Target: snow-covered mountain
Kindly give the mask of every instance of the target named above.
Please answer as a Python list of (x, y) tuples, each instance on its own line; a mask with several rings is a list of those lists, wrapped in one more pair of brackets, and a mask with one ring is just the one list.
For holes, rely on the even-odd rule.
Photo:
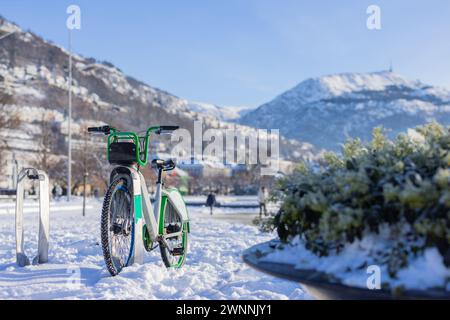
[(246, 106), (218, 106), (214, 104), (199, 102), (190, 102), (187, 104), (187, 108), (192, 111), (202, 114), (206, 114), (216, 118), (223, 121), (233, 121), (237, 120), (246, 114), (254, 110), (254, 108)]
[(411, 81), (398, 74), (388, 71), (368, 73), (349, 73), (332, 75), (305, 80), (292, 89), (280, 95), (270, 102), (243, 116), (239, 121), (240, 123), (261, 128), (280, 128), (281, 133), (287, 137), (310, 143), (320, 148), (338, 149), (340, 144), (345, 141), (347, 137), (358, 137), (365, 140), (369, 139), (373, 128), (377, 126), (384, 126), (393, 136), (410, 128), (431, 121), (436, 120), (446, 124), (450, 124), (450, 91), (445, 89), (424, 84), (419, 81)]
[[(193, 103), (162, 90), (150, 86), (129, 76), (110, 63), (80, 56), (75, 54), (73, 58), (73, 80), (72, 85), (73, 95), (73, 119), (74, 149), (79, 143), (83, 127), (108, 123), (122, 130), (143, 130), (152, 125), (166, 124), (179, 126), (193, 132), (194, 121), (201, 119), (205, 128), (233, 129), (247, 136), (257, 136), (258, 132), (255, 128), (230, 122), (231, 119), (235, 119), (244, 108), (223, 108), (208, 104)], [(11, 130), (0, 130), (0, 139), (8, 142), (18, 159), (24, 165), (40, 151), (34, 135), (39, 134), (40, 124), (44, 122), (51, 123), (54, 134), (61, 138), (60, 144), (55, 149), (57, 157), (64, 158), (67, 152), (67, 144), (65, 139), (67, 135), (68, 83), (68, 69), (69, 53), (62, 47), (45, 40), (30, 31), (25, 31), (15, 24), (8, 21), (0, 16), (0, 95), (7, 94), (13, 97), (13, 102), (6, 105), (7, 109), (16, 112), (23, 121), (22, 127)], [(310, 159), (317, 153), (312, 146), (280, 137), (280, 153), (283, 158), (289, 160)], [(11, 155), (7, 154), (4, 159), (11, 159)], [(161, 144), (163, 152), (167, 145)], [(10, 167), (4, 170), (10, 172)]]

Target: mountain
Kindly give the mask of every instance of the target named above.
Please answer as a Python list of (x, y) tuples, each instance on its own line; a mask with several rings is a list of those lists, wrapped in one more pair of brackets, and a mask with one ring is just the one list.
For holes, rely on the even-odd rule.
[(411, 81), (400, 75), (392, 72), (384, 71), (369, 73), (347, 73), (308, 79), (286, 92), (239, 119), (239, 123), (262, 128), (280, 128), (280, 132), (288, 138), (310, 143), (319, 148), (338, 150), (340, 145), (349, 137), (358, 137), (364, 140), (370, 139), (372, 129), (377, 126), (382, 126), (389, 130), (389, 134), (393, 136), (417, 125), (436, 120), (445, 124), (450, 124), (450, 91), (445, 89), (424, 84), (419, 81)]
[(237, 120), (253, 110), (254, 108), (246, 106), (218, 106), (213, 104), (200, 102), (190, 102), (187, 104), (187, 108), (192, 111), (202, 114), (206, 114), (210, 116), (214, 117), (222, 121), (233, 121)]
[[(6, 94), (12, 96), (14, 100), (5, 106), (8, 112), (16, 112), (23, 122), (21, 127), (7, 130), (0, 128), (0, 142), (8, 142), (9, 148), (23, 165), (29, 165), (30, 159), (42, 152), (42, 148), (36, 140), (43, 123), (51, 124), (52, 135), (60, 137), (57, 144), (52, 149), (54, 156), (64, 159), (67, 152), (67, 142), (68, 70), (69, 53), (63, 48), (43, 39), (32, 32), (24, 30), (0, 16), (0, 97)], [(237, 117), (240, 109), (227, 109), (208, 104), (193, 103), (160, 89), (152, 87), (127, 75), (111, 63), (74, 54), (73, 59), (73, 80), (72, 84), (73, 96), (73, 128), (74, 148), (82, 147), (83, 127), (108, 123), (122, 130), (144, 130), (150, 126), (159, 124), (178, 125), (193, 132), (194, 121), (202, 120), (205, 128), (233, 129), (248, 136), (255, 136), (259, 133), (255, 128), (226, 121)], [(317, 153), (312, 146), (280, 137), (280, 153), (283, 158), (288, 160), (311, 159)], [(167, 143), (158, 144), (159, 152), (167, 152), (169, 147)], [(11, 168), (7, 167), (4, 171), (11, 172)], [(11, 155), (7, 155), (6, 159), (11, 159)]]

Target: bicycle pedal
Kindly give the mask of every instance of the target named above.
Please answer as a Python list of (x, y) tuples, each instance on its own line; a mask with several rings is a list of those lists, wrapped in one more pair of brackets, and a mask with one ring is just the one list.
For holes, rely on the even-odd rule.
[(172, 253), (173, 256), (180, 256), (184, 254), (184, 249), (182, 248), (174, 248), (171, 253)]

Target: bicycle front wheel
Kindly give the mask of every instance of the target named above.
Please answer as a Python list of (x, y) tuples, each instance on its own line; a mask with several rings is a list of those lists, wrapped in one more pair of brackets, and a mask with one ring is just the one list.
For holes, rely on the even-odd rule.
[(127, 184), (127, 180), (123, 178), (116, 178), (110, 185), (105, 196), (103, 205), (101, 221), (101, 237), (104, 259), (108, 270), (112, 276), (118, 275), (122, 269), (128, 265), (132, 256), (134, 243), (134, 216), (132, 202), (133, 197), (130, 188)]

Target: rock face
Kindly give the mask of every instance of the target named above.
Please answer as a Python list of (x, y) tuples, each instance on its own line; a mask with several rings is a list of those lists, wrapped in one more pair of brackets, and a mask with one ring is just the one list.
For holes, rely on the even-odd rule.
[(347, 137), (358, 137), (362, 139), (369, 139), (373, 128), (377, 126), (383, 126), (389, 130), (391, 136), (421, 124), (435, 120), (439, 121), (445, 124), (450, 124), (450, 91), (440, 88), (427, 85), (417, 81), (411, 81), (397, 74), (390, 72), (377, 72), (373, 73), (348, 73), (309, 79), (242, 117), (239, 122), (243, 124), (265, 128), (280, 128), (281, 133), (287, 137), (310, 143), (317, 147), (338, 150), (340, 143), (345, 141)]

